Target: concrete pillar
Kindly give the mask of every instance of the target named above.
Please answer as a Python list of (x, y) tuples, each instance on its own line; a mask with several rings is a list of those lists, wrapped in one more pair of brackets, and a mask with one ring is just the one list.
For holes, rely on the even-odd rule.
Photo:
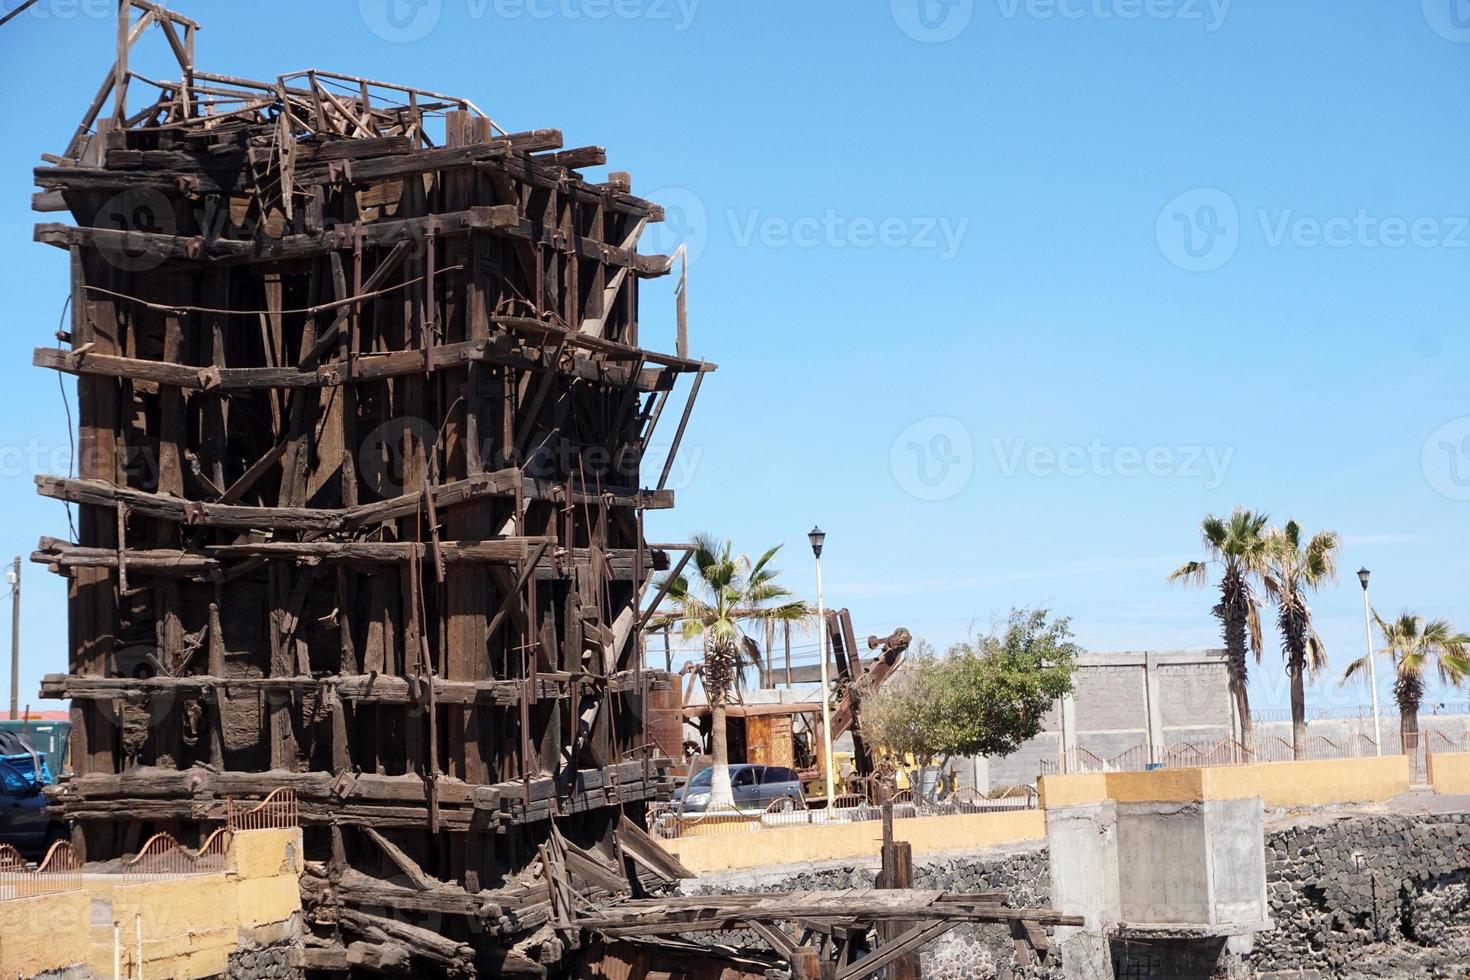
[(1159, 667), (1156, 653), (1145, 653), (1143, 669), (1147, 715), (1147, 739), (1149, 759), (1152, 763), (1160, 763), (1165, 747), (1160, 690)]
[(1059, 770), (1064, 773), (1072, 772), (1072, 762), (1076, 759), (1077, 740), (1076, 723), (1076, 705), (1074, 695), (1068, 694), (1061, 699), (1059, 714), (1060, 726), (1059, 751)]

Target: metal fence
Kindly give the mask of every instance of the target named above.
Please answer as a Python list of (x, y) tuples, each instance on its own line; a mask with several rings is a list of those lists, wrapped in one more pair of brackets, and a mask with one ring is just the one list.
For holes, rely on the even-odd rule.
[(185, 847), (167, 833), (156, 834), (143, 845), (135, 856), (123, 862), (114, 873), (133, 881), (146, 881), (161, 878), (184, 877), (225, 872), (227, 867), (229, 847), (233, 836), (229, 828), (221, 828), (213, 833), (198, 850)]
[(82, 883), (82, 863), (69, 842), (59, 841), (53, 845), (39, 864), (32, 868), (16, 848), (9, 845), (0, 845), (0, 900), (22, 899), (78, 890)]
[(234, 832), (257, 830), (274, 830), (293, 829), (299, 826), (299, 806), (297, 794), (289, 788), (280, 788), (267, 795), (263, 801), (256, 803), (249, 801), (241, 802), (232, 798), (227, 801), (227, 827)]
[[(791, 800), (777, 800), (764, 810), (739, 809), (733, 806), (715, 808), (697, 813), (681, 812), (677, 803), (656, 805), (649, 812), (650, 834), (657, 839), (667, 840), (743, 834), (793, 827), (840, 825), (881, 820), (883, 809), (858, 794), (845, 794), (834, 798), (832, 806), (812, 809), (800, 803), (793, 807)], [(1028, 789), (1015, 796), (987, 799), (967, 790), (962, 790), (939, 802), (914, 801), (909, 791), (902, 791), (892, 799), (895, 820), (925, 817), (1001, 812), (1036, 809), (1038, 805), (1036, 793)]]

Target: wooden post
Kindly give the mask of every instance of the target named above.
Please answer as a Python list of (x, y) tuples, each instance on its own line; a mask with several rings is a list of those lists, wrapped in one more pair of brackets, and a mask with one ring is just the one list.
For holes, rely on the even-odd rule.
[(821, 964), (816, 949), (809, 946), (801, 946), (794, 951), (791, 958), (792, 980), (821, 980), (822, 976)]
[[(913, 885), (913, 865), (911, 843), (894, 841), (893, 820), (893, 805), (891, 801), (882, 804), (882, 866), (878, 886), (884, 889), (911, 889)], [(919, 954), (915, 952), (900, 956), (890, 967), (888, 973), (890, 980), (917, 980), (921, 976)], [(879, 927), (880, 937), (885, 944), (892, 942), (918, 923), (905, 920), (883, 922)]]

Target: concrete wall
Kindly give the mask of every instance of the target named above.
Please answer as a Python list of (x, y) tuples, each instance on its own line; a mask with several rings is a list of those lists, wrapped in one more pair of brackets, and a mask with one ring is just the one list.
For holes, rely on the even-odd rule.
[(1034, 784), (1043, 771), (1043, 762), (1058, 766), (1065, 752), (1084, 750), (1106, 760), (1125, 755), (1138, 761), (1135, 769), (1176, 742), (1211, 743), (1232, 734), (1232, 712), (1224, 650), (1140, 651), (1084, 654), (1079, 660), (1072, 696), (1057, 703), (1044, 719), (1042, 733), (1008, 757), (955, 761), (961, 785), (990, 789)]
[[(86, 891), (79, 891), (22, 899), (0, 900), (0, 979), (32, 977), (81, 967), (87, 962), (89, 951), (86, 941), (86, 925), (90, 912), (90, 899)], [(70, 924), (77, 932), (60, 931)]]
[(1430, 784), (1436, 793), (1447, 794), (1470, 794), (1470, 753), (1430, 753), (1428, 760), (1428, 771)]
[[(660, 842), (691, 870), (700, 873), (769, 867), (777, 855), (782, 863), (803, 863), (870, 858), (881, 853), (880, 823), (875, 820), (850, 823), (796, 825), (772, 829), (735, 831), (717, 836), (696, 836)], [(894, 839), (910, 842), (915, 855), (961, 851), (1022, 841), (1036, 841), (1045, 837), (1045, 816), (1038, 810), (905, 818), (894, 821)]]
[[(238, 833), (232, 841), (226, 872), (192, 876), (159, 876), (142, 881), (118, 875), (85, 874), (80, 890), (23, 900), (0, 900), (0, 978), (29, 977), (75, 967), (97, 976), (113, 977), (114, 945), (120, 946), (124, 976), (165, 977), (180, 980), (221, 976), (230, 972), (232, 960), (239, 951), (299, 944), (299, 877), (303, 869), (302, 832), (266, 830)], [(120, 943), (115, 943), (114, 926), (120, 927)]]

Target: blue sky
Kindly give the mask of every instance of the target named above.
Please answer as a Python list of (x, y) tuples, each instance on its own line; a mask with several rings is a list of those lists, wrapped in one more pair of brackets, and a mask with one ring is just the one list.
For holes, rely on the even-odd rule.
[[(1335, 674), (1364, 648), (1358, 566), (1374, 569), (1374, 601), (1385, 614), (1409, 607), (1469, 625), (1470, 309), (1467, 305), (1470, 15), (1451, 0), (1242, 2), (1195, 0), (445, 0), (258, 0), (249, 4), (178, 4), (203, 23), (198, 58), (205, 69), (256, 77), (319, 66), (468, 96), (508, 130), (559, 126), (570, 145), (601, 144), (639, 192), (668, 203), (672, 219), (644, 247), (690, 242), (692, 350), (722, 366), (704, 387), (675, 474), (679, 509), (649, 519), (655, 540), (708, 529), (752, 551), (784, 541), (788, 583), (809, 595), (813, 579), (805, 530), (825, 527), (827, 602), (852, 607), (860, 633), (905, 626), (942, 647), (1015, 605), (1043, 604), (1072, 617), (1079, 639), (1093, 650), (1212, 646), (1211, 595), (1168, 587), (1165, 573), (1197, 554), (1200, 516), (1244, 504), (1344, 534), (1343, 579), (1313, 604), (1335, 668), (1309, 695), (1315, 702), (1357, 703), (1364, 689), (1337, 690)], [(7, 140), (0, 148), (0, 257), (9, 323), (0, 343), (11, 410), (0, 417), (0, 493), (11, 518), (0, 529), (0, 555), (28, 554), (41, 534), (66, 535), (62, 506), (33, 496), (31, 473), (64, 468), (67, 434), (56, 377), (29, 366), (32, 347), (50, 343), (67, 287), (63, 254), (31, 240), (30, 172), (42, 152), (61, 150), (111, 58), (112, 28), (103, 0), (43, 0), (0, 30)], [(65, 664), (64, 590), (60, 581), (26, 565), (23, 695)], [(672, 283), (645, 289), (645, 342), (672, 347)], [(1270, 654), (1252, 682), (1257, 707), (1285, 705), (1278, 658)]]

